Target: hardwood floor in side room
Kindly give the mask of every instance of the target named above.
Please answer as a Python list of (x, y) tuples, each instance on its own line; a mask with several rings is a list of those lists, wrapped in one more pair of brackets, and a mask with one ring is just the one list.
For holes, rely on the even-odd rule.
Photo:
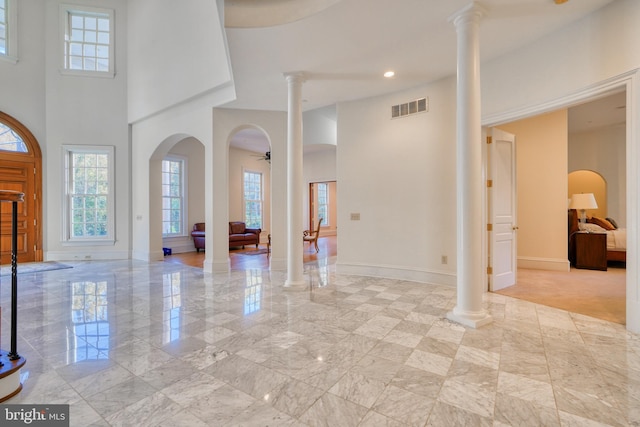
[[(269, 256), (265, 253), (261, 253), (267, 249), (266, 245), (262, 244), (257, 248), (253, 245), (247, 246), (243, 249), (239, 248), (229, 250), (230, 268), (234, 270), (252, 268), (258, 268), (269, 269)], [(319, 253), (316, 253), (313, 244), (305, 243), (303, 247), (303, 262), (305, 263), (336, 256), (337, 252), (337, 236), (327, 236), (318, 238)], [(172, 262), (202, 268), (205, 257), (205, 251), (174, 254), (164, 258), (165, 262)]]
[(570, 272), (564, 272), (523, 269), (518, 269), (516, 285), (496, 292), (500, 294), (605, 320), (621, 324), (626, 324), (626, 272), (624, 268), (610, 266), (607, 271), (602, 271), (571, 268)]

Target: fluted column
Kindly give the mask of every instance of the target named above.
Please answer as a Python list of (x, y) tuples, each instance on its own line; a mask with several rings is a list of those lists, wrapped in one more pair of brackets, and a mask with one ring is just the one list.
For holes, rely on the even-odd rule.
[(287, 203), (288, 219), (287, 223), (288, 231), (287, 258), (287, 277), (284, 287), (291, 289), (305, 289), (306, 285), (303, 275), (303, 241), (302, 237), (303, 227), (303, 175), (302, 171), (303, 167), (302, 98), (302, 85), (304, 81), (304, 73), (286, 73), (285, 75), (288, 85), (288, 113), (287, 146)]
[(483, 294), (486, 287), (487, 277), (484, 267), (482, 246), (483, 242), (482, 205), (483, 184), (482, 171), (482, 144), (479, 44), (479, 25), (485, 11), (478, 3), (474, 2), (451, 17), (457, 33), (457, 129), (456, 152), (457, 206), (457, 303), (455, 308), (447, 314), (447, 318), (464, 325), (476, 328), (492, 321), (491, 317), (483, 307)]

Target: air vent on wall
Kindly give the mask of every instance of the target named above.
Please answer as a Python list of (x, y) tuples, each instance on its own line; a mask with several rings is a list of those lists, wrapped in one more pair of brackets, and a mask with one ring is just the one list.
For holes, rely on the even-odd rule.
[(406, 103), (391, 106), (391, 118), (397, 118), (428, 111), (428, 98), (425, 97), (411, 101)]

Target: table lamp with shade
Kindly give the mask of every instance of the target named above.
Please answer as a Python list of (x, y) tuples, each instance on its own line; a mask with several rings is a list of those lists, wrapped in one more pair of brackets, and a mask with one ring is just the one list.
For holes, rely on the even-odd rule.
[(586, 209), (597, 209), (598, 207), (593, 193), (582, 193), (580, 194), (573, 194), (571, 200), (569, 208), (571, 209), (575, 209), (580, 212), (580, 223), (582, 224), (586, 223)]

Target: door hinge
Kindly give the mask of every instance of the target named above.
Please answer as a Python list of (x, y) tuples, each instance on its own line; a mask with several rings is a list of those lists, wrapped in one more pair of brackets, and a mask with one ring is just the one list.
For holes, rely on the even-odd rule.
[(36, 221), (38, 220), (34, 219), (34, 226), (37, 225)]
[(37, 247), (35, 244), (33, 249), (35, 253), (36, 250), (37, 252)]
[(492, 142), (492, 136), (487, 136), (487, 144), (491, 144)]
[(493, 268), (489, 266), (488, 268), (487, 266), (487, 274), (491, 275), (493, 273), (492, 269)]
[(487, 180), (487, 186), (488, 188), (492, 188), (493, 182), (492, 180)]
[(33, 199), (36, 200), (36, 195), (34, 192), (33, 197)]
[(493, 230), (493, 226), (490, 222), (488, 225), (487, 223), (487, 231), (491, 231)]

